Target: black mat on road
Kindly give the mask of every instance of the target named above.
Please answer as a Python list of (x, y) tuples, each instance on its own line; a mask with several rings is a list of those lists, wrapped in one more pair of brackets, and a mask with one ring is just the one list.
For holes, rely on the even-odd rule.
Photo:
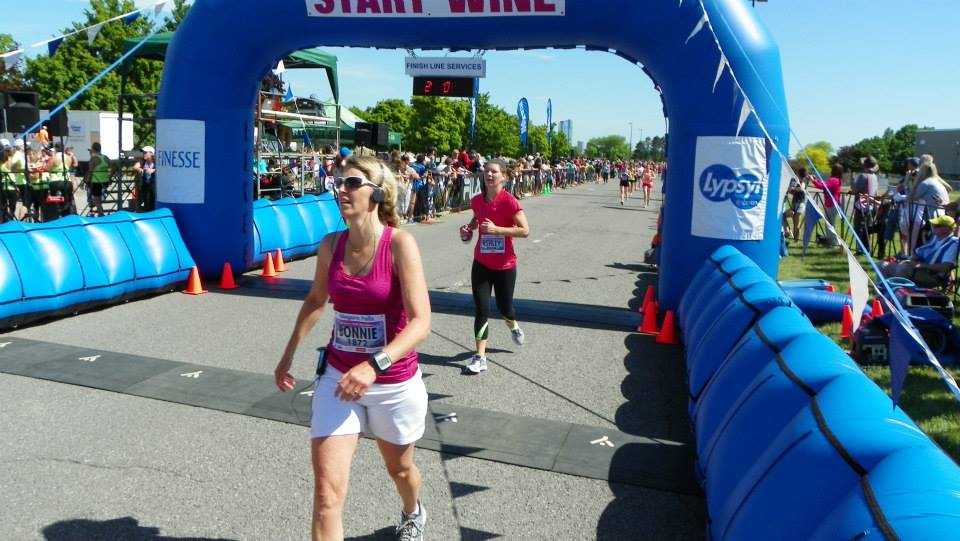
[[(699, 489), (692, 476), (693, 452), (690, 445), (629, 435), (612, 429), (561, 422), (434, 402), (430, 406), (426, 433), (417, 445), (426, 449), (543, 470), (688, 494), (699, 494)], [(247, 372), (9, 337), (0, 342), (0, 372), (105, 390), (306, 426), (310, 423), (312, 386), (302, 386), (289, 394), (275, 391), (272, 375)]]
[[(521, 299), (514, 299), (514, 306), (523, 321), (545, 323), (594, 329), (627, 330), (637, 329), (641, 322), (640, 314), (625, 308), (618, 308), (585, 304)], [(220, 294), (303, 300), (308, 292), (312, 282), (306, 279), (264, 278), (252, 276), (245, 276), (242, 288), (231, 290), (217, 290)], [(435, 290), (431, 290), (429, 293), (432, 312), (472, 316), (474, 311), (472, 294)]]

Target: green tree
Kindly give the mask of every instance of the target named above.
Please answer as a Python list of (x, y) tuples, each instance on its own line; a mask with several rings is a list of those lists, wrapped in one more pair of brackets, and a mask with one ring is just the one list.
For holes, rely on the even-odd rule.
[(833, 147), (827, 141), (820, 141), (809, 145), (797, 152), (791, 165), (794, 169), (803, 168), (810, 170), (810, 161), (814, 164), (816, 170), (823, 174), (829, 173), (830, 167), (830, 157), (833, 153)]
[(407, 137), (410, 130), (410, 123), (413, 113), (413, 109), (401, 99), (389, 99), (380, 101), (372, 107), (367, 108), (361, 112), (357, 109), (351, 106), (350, 110), (368, 122), (386, 123), (390, 130), (403, 133), (403, 140), (408, 141)]
[(466, 111), (468, 107), (466, 101), (424, 96), (416, 96), (411, 99), (412, 114), (409, 134), (405, 139), (405, 147), (416, 152), (422, 152), (431, 146), (435, 146), (442, 152), (448, 152), (454, 149), (461, 149), (464, 145), (464, 134), (468, 128), (464, 121)]
[(538, 125), (530, 123), (528, 127), (527, 142), (528, 153), (539, 153), (544, 157), (549, 159), (553, 158), (550, 146), (548, 145), (546, 137), (547, 130), (545, 125)]
[(187, 0), (175, 0), (173, 8), (164, 25), (163, 26), (163, 31), (174, 31), (178, 28), (180, 24), (185, 18), (189, 12), (193, 4), (187, 4)]
[[(19, 65), (8, 69), (6, 68), (4, 63), (0, 62), (0, 90), (14, 90), (24, 88), (23, 73)], [(19, 49), (20, 45), (14, 39), (10, 34), (0, 33), (0, 53), (6, 53)]]
[(556, 131), (552, 134), (550, 144), (551, 152), (551, 156), (556, 159), (566, 157), (571, 157), (575, 154), (575, 150), (570, 145), (564, 133)]
[[(144, 37), (154, 26), (147, 18), (142, 17), (130, 23), (116, 21), (103, 25), (92, 45), (88, 44), (86, 31), (66, 39), (54, 56), (37, 56), (27, 61), (25, 80), (38, 91), (41, 108), (51, 108), (61, 103), (86, 84), (123, 54), (122, 43), (125, 39)], [(81, 95), (68, 108), (77, 110), (98, 110), (117, 111), (120, 90), (120, 74), (115, 70), (104, 77)], [(160, 63), (141, 59), (129, 61), (126, 92), (131, 94), (154, 93), (158, 90), (162, 67)], [(65, 34), (134, 10), (135, 6), (132, 0), (90, 0), (90, 8), (84, 11), (85, 19), (64, 30)], [(148, 112), (156, 106), (145, 100), (127, 101), (125, 110), (132, 112), (136, 121), (136, 136), (139, 145), (148, 142), (145, 137), (154, 130), (145, 120), (153, 114)]]
[[(476, 127), (474, 143), (471, 147), (482, 155), (507, 156), (518, 156), (520, 151), (519, 134), (519, 128), (517, 117), (490, 103), (489, 93), (482, 93), (478, 98)], [(468, 104), (466, 113), (465, 124), (469, 138), (470, 109)]]
[(628, 159), (632, 153), (627, 142), (626, 138), (620, 135), (608, 135), (608, 136), (590, 139), (587, 143), (586, 148), (586, 154), (590, 157), (601, 157), (616, 160)]

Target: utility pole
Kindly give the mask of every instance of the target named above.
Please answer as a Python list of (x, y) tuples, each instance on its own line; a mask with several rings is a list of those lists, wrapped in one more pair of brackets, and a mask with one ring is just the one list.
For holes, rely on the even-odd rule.
[(629, 149), (630, 156), (632, 156), (634, 151), (633, 142), (633, 122), (628, 122), (630, 130), (630, 140)]

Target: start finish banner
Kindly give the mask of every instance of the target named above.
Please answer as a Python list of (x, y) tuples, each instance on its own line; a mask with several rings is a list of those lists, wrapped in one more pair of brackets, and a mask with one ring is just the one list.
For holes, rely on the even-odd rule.
[(307, 12), (309, 16), (360, 17), (458, 17), (466, 15), (493, 16), (563, 16), (565, 12), (565, 0), (306, 0)]
[(691, 234), (700, 237), (729, 240), (762, 240), (764, 236), (765, 215), (768, 198), (768, 181), (765, 139), (754, 137), (726, 137), (704, 136), (697, 139), (691, 225)]

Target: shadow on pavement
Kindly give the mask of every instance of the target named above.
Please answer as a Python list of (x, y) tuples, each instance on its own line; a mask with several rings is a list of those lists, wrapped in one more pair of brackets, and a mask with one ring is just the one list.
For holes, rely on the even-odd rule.
[[(646, 468), (659, 468), (663, 483), (642, 483), (646, 488), (616, 483), (609, 483), (615, 498), (603, 512), (597, 526), (597, 540), (613, 540), (637, 538), (653, 540), (702, 539), (706, 524), (705, 506), (699, 488), (693, 478), (695, 456), (692, 431), (687, 417), (687, 391), (682, 347), (657, 344), (653, 336), (631, 333), (624, 339), (627, 352), (624, 362), (628, 374), (620, 385), (625, 401), (615, 413), (616, 426), (624, 433), (654, 440), (653, 444), (629, 443), (616, 449), (610, 465), (610, 472), (628, 470), (642, 464)], [(644, 267), (640, 273), (629, 306), (636, 311), (648, 286), (655, 283), (656, 275), (650, 267)], [(627, 268), (627, 265), (615, 264), (613, 268)]]
[(160, 528), (140, 525), (138, 520), (132, 517), (124, 517), (119, 519), (103, 520), (74, 519), (57, 522), (43, 528), (42, 533), (47, 541), (198, 541), (234, 541), (224, 538), (172, 537), (160, 535)]

